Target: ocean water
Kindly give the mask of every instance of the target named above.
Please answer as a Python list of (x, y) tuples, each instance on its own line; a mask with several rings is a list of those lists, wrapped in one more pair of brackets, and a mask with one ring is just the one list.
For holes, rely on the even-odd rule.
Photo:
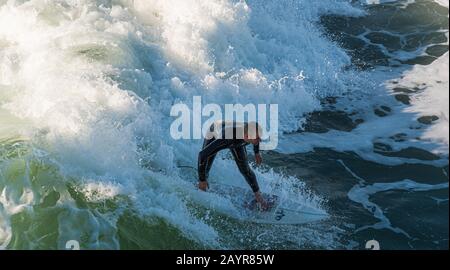
[[(83, 249), (364, 249), (368, 240), (377, 239), (382, 249), (448, 249), (448, 160), (449, 156), (448, 53), (448, 1), (404, 0), (395, 1), (305, 0), (259, 1), (215, 0), (207, 1), (185, 0), (0, 0), (0, 249), (65, 249), (68, 240), (77, 240)], [(280, 139), (278, 148), (264, 153), (265, 166), (254, 167), (262, 190), (328, 213), (328, 219), (308, 224), (277, 226), (247, 222), (229, 197), (198, 191), (194, 184), (196, 173), (185, 166), (195, 166), (202, 142), (198, 140), (173, 140), (170, 136), (170, 106), (179, 102), (191, 104), (193, 95), (201, 95), (204, 103), (279, 103)], [(225, 152), (216, 161), (210, 176), (210, 184), (217, 182), (247, 187), (231, 159)]]

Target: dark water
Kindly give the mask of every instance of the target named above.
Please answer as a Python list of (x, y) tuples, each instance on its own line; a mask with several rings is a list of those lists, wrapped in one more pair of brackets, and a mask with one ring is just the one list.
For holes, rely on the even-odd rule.
[[(448, 51), (448, 47), (446, 34), (449, 26), (448, 15), (448, 9), (430, 1), (419, 1), (409, 4), (404, 1), (398, 1), (394, 3), (368, 6), (364, 9), (368, 12), (367, 16), (355, 18), (340, 16), (322, 16), (321, 23), (329, 36), (352, 55), (353, 65), (360, 68), (368, 68), (378, 66), (385, 66), (398, 67), (403, 64), (413, 65), (417, 64), (428, 65)], [(410, 59), (401, 59), (407, 53), (415, 54), (422, 49), (426, 50), (424, 55), (419, 55)], [(400, 50), (404, 53), (399, 54)]]
[(342, 244), (354, 242), (352, 248), (363, 249), (366, 241), (373, 239), (379, 241), (383, 249), (448, 249), (448, 189), (416, 192), (412, 191), (394, 189), (384, 192), (380, 192), (370, 197), (370, 200), (381, 208), (394, 227), (398, 227), (408, 232), (410, 237), (384, 229), (380, 230), (372, 228), (356, 232), (357, 228), (377, 223), (377, 218), (360, 204), (348, 199), (348, 193), (350, 189), (359, 183), (358, 179), (348, 172), (342, 164), (342, 162), (358, 176), (366, 180), (368, 185), (376, 183), (390, 183), (404, 179), (408, 179), (422, 183), (437, 184), (448, 181), (448, 165), (442, 168), (428, 165), (408, 164), (393, 166), (388, 166), (365, 160), (352, 152), (341, 153), (327, 149), (319, 148), (307, 153), (286, 155), (273, 152), (266, 159), (269, 164), (291, 174), (296, 175), (305, 181), (310, 188), (319, 194), (323, 194), (327, 199), (327, 205), (331, 215), (335, 217), (334, 222), (341, 228), (345, 230), (342, 237)]
[[(280, 171), (295, 175), (304, 180), (311, 189), (327, 198), (327, 205), (335, 223), (343, 230), (341, 238), (341, 248), (364, 249), (366, 241), (373, 239), (378, 241), (382, 249), (448, 249), (449, 208), (448, 201), (448, 186), (440, 189), (418, 191), (413, 188), (402, 188), (395, 183), (406, 179), (423, 184), (435, 185), (448, 182), (448, 154), (441, 157), (419, 147), (411, 147), (398, 151), (393, 151), (390, 145), (374, 142), (373, 152), (388, 157), (399, 157), (419, 160), (418, 163), (406, 163), (398, 165), (385, 165), (366, 160), (353, 151), (339, 152), (325, 148), (315, 148), (312, 152), (293, 154), (283, 154), (272, 151), (265, 160)], [(448, 9), (429, 1), (419, 1), (406, 5), (406, 1), (399, 1), (395, 3), (369, 6), (365, 7), (368, 16), (355, 18), (331, 15), (321, 17), (321, 24), (327, 36), (347, 50), (352, 59), (352, 65), (348, 69), (372, 70), (380, 67), (404, 70), (408, 70), (414, 65), (428, 65), (448, 51), (447, 37), (448, 29)], [(332, 130), (351, 132), (365, 120), (338, 109), (341, 102), (349, 102), (345, 97), (334, 97), (322, 101), (329, 106), (327, 110), (311, 113), (302, 132), (322, 134)], [(368, 200), (380, 208), (385, 218), (390, 224), (390, 228), (366, 228), (381, 221), (373, 213), (377, 210), (351, 200), (349, 196), (349, 191), (361, 184), (363, 178), (364, 187), (383, 184), (390, 187), (385, 190), (368, 194)], [(396, 98), (399, 104), (409, 105), (409, 98), (416, 93), (419, 89), (398, 88)], [(391, 108), (384, 106), (374, 109), (373, 113), (379, 117), (384, 117), (390, 113)], [(445, 166), (419, 163), (439, 159), (447, 160)], [(393, 126), (393, 142), (403, 141), (402, 134), (397, 134)], [(432, 116), (419, 119), (422, 124), (431, 124)]]

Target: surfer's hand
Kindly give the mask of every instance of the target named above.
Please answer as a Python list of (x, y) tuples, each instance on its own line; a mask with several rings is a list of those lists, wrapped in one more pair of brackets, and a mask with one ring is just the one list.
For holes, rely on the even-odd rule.
[(208, 187), (209, 186), (207, 181), (200, 181), (198, 185), (198, 188), (203, 191), (206, 191)]
[(260, 206), (263, 211), (265, 211), (269, 209), (269, 205), (268, 204), (264, 199), (260, 192), (258, 191), (259, 192), (255, 192), (255, 198), (257, 202)]
[(260, 165), (262, 162), (263, 161), (262, 158), (261, 153), (260, 155), (259, 153), (255, 155), (255, 160), (257, 165)]

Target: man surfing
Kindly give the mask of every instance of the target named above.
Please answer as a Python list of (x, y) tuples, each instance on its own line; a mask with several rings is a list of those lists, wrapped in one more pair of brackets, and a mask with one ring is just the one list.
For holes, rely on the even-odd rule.
[(252, 143), (255, 156), (256, 165), (262, 164), (262, 158), (259, 150), (259, 146), (263, 131), (259, 124), (255, 122), (242, 123), (238, 122), (216, 121), (211, 126), (204, 139), (203, 147), (198, 156), (199, 189), (206, 191), (208, 187), (207, 178), (214, 160), (218, 152), (225, 149), (230, 149), (237, 166), (254, 193), (256, 201), (264, 211), (270, 208), (260, 192), (256, 177), (248, 163), (246, 146)]

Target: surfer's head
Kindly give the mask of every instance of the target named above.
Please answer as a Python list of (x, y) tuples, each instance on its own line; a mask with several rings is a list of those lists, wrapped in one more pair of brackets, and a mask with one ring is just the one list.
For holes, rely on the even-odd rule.
[(263, 131), (260, 125), (256, 122), (249, 122), (244, 124), (244, 134), (243, 139), (247, 142), (253, 144), (258, 144), (261, 140), (262, 135), (263, 137)]

